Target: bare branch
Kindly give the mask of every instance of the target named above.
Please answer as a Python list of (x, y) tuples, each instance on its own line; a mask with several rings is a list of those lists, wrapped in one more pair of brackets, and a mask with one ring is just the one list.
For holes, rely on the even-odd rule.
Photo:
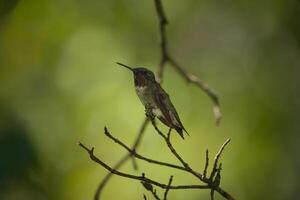
[(113, 136), (111, 134), (105, 126), (104, 131), (105, 135), (109, 138), (113, 140), (114, 142), (118, 144), (124, 148), (132, 155), (136, 158), (139, 159), (143, 160), (150, 163), (160, 165), (177, 169), (185, 171), (187, 170), (183, 167), (176, 165), (164, 162), (163, 162), (148, 158), (139, 154), (132, 150), (122, 142), (120, 140)]
[(214, 200), (214, 194), (215, 190), (213, 189), (211, 189), (210, 194), (211, 200)]
[[(133, 152), (135, 152), (138, 147), (139, 146), (143, 135), (149, 122), (148, 118), (145, 118), (144, 122), (143, 122), (141, 127), (136, 138), (134, 143), (132, 147)], [(132, 158), (133, 167), (136, 171), (138, 167), (136, 162), (134, 158), (134, 156), (133, 158), (131, 153), (130, 157)]]
[(160, 200), (159, 196), (157, 195), (156, 191), (151, 184), (150, 184), (146, 182), (142, 182), (144, 181), (141, 182), (145, 189), (151, 192), (151, 193), (156, 200)]
[(226, 199), (229, 200), (235, 200), (230, 194), (222, 189), (223, 188), (218, 187), (214, 189), (216, 190), (214, 191), (216, 191), (222, 196)]
[(168, 137), (163, 134), (158, 128), (154, 120), (151, 121), (153, 126), (157, 132), (165, 141), (168, 147), (172, 153), (180, 162), (184, 167), (186, 170), (187, 171), (199, 178), (200, 180), (204, 180), (202, 178), (202, 175), (200, 173), (196, 172), (193, 170), (191, 168), (177, 152), (170, 141), (170, 135), (171, 129), (169, 130)]
[(217, 170), (217, 173), (213, 181), (213, 183), (214, 187), (218, 187), (220, 185), (221, 179), (221, 175), (222, 165), (220, 162), (219, 167)]
[(160, 199), (157, 194), (156, 191), (157, 190), (152, 190), (151, 192), (154, 197), (156, 200), (160, 200)]
[(163, 189), (168, 189), (166, 188), (173, 189), (209, 189), (209, 186), (207, 185), (187, 185), (169, 186), (165, 184), (161, 183), (148, 178), (146, 178), (144, 174), (142, 176), (138, 176), (126, 173), (121, 172), (112, 168), (97, 157), (94, 154), (94, 148), (89, 149), (84, 145), (81, 143), (79, 143), (79, 146), (86, 150), (88, 153), (91, 159), (92, 160), (100, 165), (107, 170), (116, 175), (127, 178), (137, 180), (148, 183), (149, 184), (155, 185)]
[[(170, 141), (170, 136), (168, 137), (163, 134), (158, 128), (154, 120), (151, 120), (153, 126), (157, 132), (165, 141), (168, 147), (174, 156), (178, 159), (188, 172), (192, 174), (196, 177), (203, 182), (208, 184), (210, 188), (215, 190), (216, 191), (225, 198), (229, 200), (234, 200), (234, 198), (228, 193), (218, 186), (215, 186), (212, 181), (212, 178), (208, 179), (202, 175), (198, 172), (197, 172), (190, 167), (187, 162), (186, 163), (183, 159), (177, 152)], [(217, 164), (220, 157), (223, 151), (226, 146), (230, 141), (230, 139), (229, 139), (225, 141), (225, 142), (221, 147), (215, 158), (215, 162), (214, 166), (216, 165), (213, 170), (213, 171), (211, 172), (215, 174), (214, 169), (217, 171)], [(170, 130), (168, 134), (169, 136), (170, 134)]]
[[(134, 151), (139, 147), (140, 143), (145, 132), (145, 130), (149, 122), (148, 118), (145, 118), (145, 119), (141, 126), (135, 139), (131, 149)], [(114, 173), (109, 172), (102, 180), (99, 185), (96, 191), (94, 198), (94, 200), (99, 200), (101, 195), (101, 193), (110, 179), (113, 174)], [(113, 167), (113, 169), (117, 170), (118, 169), (126, 163), (126, 161), (132, 157), (132, 153), (130, 151), (129, 153), (123, 156)]]
[(213, 110), (217, 126), (218, 125), (219, 125), (222, 118), (222, 115), (220, 110), (220, 106), (219, 99), (216, 93), (204, 82), (198, 77), (185, 71), (185, 69), (178, 64), (173, 58), (169, 57), (168, 56), (168, 60), (173, 67), (180, 73), (183, 78), (185, 78), (187, 82), (195, 84), (197, 86), (205, 93), (209, 96), (213, 103)]
[(209, 86), (198, 77), (192, 74), (189, 74), (182, 66), (178, 64), (170, 53), (169, 54), (166, 32), (166, 27), (168, 23), (167, 20), (163, 7), (161, 0), (154, 0), (157, 16), (159, 20), (160, 40), (161, 57), (158, 69), (158, 80), (161, 84), (163, 78), (163, 74), (166, 63), (169, 62), (174, 69), (176, 69), (179, 74), (190, 83), (192, 83), (199, 87), (201, 90), (209, 96), (213, 103), (213, 110), (217, 126), (220, 123), (222, 116), (220, 109), (220, 105), (218, 96), (216, 94), (213, 90), (209, 88)]
[(173, 180), (173, 176), (170, 176), (167, 189), (165, 191), (164, 196), (164, 200), (167, 200), (167, 196), (169, 191), (169, 189)]
[[(128, 155), (130, 156), (134, 156), (143, 160), (160, 165), (173, 168), (182, 170), (192, 174), (207, 185), (191, 185), (171, 186), (170, 180), (168, 185), (166, 185), (148, 178), (146, 178), (144, 174), (141, 176), (137, 176), (130, 174), (124, 173), (119, 171), (114, 168), (112, 168), (95, 156), (93, 152), (94, 148), (90, 149), (85, 146), (81, 143), (78, 144), (89, 153), (91, 159), (95, 162), (99, 164), (107, 170), (112, 174), (116, 174), (116, 175), (128, 178), (142, 181), (143, 185), (153, 189), (152, 185), (155, 185), (161, 188), (166, 189), (210, 189), (216, 191), (224, 197), (229, 200), (235, 200), (232, 196), (225, 191), (219, 187), (221, 177), (220, 173), (221, 169), (221, 163), (218, 168), (216, 167), (214, 168), (217, 173), (216, 177), (212, 176), (212, 178), (208, 179), (200, 174), (200, 173), (193, 170), (183, 159), (177, 152), (170, 141), (171, 128), (166, 136), (160, 131), (152, 119), (152, 124), (158, 133), (165, 141), (168, 147), (172, 153), (181, 163), (183, 167), (175, 165), (154, 160), (145, 157), (137, 154), (118, 139), (112, 136), (109, 132), (107, 128), (105, 128), (105, 134), (111, 139), (123, 147), (129, 152)], [(217, 163), (223, 151), (230, 140), (227, 140), (221, 147), (215, 158), (215, 163)], [(153, 190), (152, 192), (157, 193)], [(208, 159), (208, 153), (207, 156)]]
[(159, 65), (158, 70), (158, 82), (162, 83), (164, 69), (165, 65), (168, 60), (168, 53), (167, 46), (168, 48), (166, 33), (166, 26), (168, 23), (162, 4), (160, 0), (154, 0), (157, 14), (159, 21), (160, 38), (161, 56)]
[(217, 171), (218, 162), (220, 158), (222, 153), (224, 150), (226, 146), (230, 141), (230, 139), (227, 139), (223, 144), (217, 154), (216, 154), (214, 163), (212, 171), (210, 177), (211, 182), (212, 180), (213, 179), (215, 174)]
[[(205, 183), (209, 185), (213, 185), (212, 181), (211, 181), (204, 176), (203, 177), (200, 173), (193, 170), (188, 166), (188, 168), (172, 164), (154, 160), (141, 155), (132, 150), (118, 139), (111, 135), (107, 128), (105, 131), (106, 136), (108, 137), (121, 146), (126, 149), (129, 153), (129, 154), (134, 156), (138, 159), (140, 159), (150, 163), (159, 165), (173, 168), (189, 172), (190, 173)], [(182, 162), (186, 163), (176, 151), (170, 141), (170, 129), (166, 137), (161, 131), (160, 131), (154, 121), (154, 127), (159, 134), (160, 135), (161, 135), (168, 144), (168, 147), (172, 149), (171, 152), (177, 156), (175, 156), (178, 160), (179, 158), (183, 161), (180, 162), (183, 164)], [(219, 187), (215, 188), (215, 190), (219, 192), (222, 196), (229, 200), (233, 200), (233, 197), (229, 194)], [(222, 146), (219, 151), (216, 157), (218, 161), (225, 147), (229, 142), (228, 139)], [(208, 149), (207, 152), (206, 157), (207, 161), (206, 161), (208, 164)]]
[(203, 173), (203, 177), (206, 178), (207, 171), (209, 163), (209, 154), (208, 156), (209, 153), (207, 148), (206, 153), (206, 158), (205, 167)]

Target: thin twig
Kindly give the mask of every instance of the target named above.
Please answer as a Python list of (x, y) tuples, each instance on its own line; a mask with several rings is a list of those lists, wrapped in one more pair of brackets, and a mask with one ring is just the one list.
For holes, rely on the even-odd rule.
[[(153, 163), (166, 166), (170, 165), (175, 168), (183, 170), (188, 172), (192, 174), (207, 185), (193, 185), (173, 186), (169, 186), (150, 179), (146, 178), (144, 174), (141, 176), (137, 176), (129, 174), (123, 173), (109, 166), (95, 156), (93, 152), (94, 148), (90, 149), (85, 146), (81, 143), (78, 144), (89, 153), (91, 159), (95, 162), (99, 164), (106, 169), (112, 174), (115, 174), (124, 177), (141, 181), (149, 186), (155, 185), (164, 189), (213, 189), (223, 196), (225, 198), (229, 200), (235, 200), (232, 196), (221, 188), (219, 187), (220, 181), (220, 177), (221, 163), (217, 171), (217, 175), (215, 179), (211, 180), (204, 177), (198, 172), (194, 171), (182, 158), (177, 152), (173, 146), (170, 141), (170, 137), (171, 129), (169, 131), (166, 136), (158, 129), (154, 121), (152, 121), (153, 126), (154, 126), (156, 131), (163, 137), (167, 144), (169, 148), (176, 158), (181, 162), (185, 169), (182, 169), (182, 167), (158, 161), (153, 160)], [(135, 151), (133, 151), (128, 147), (110, 134), (107, 129), (105, 129), (106, 135), (117, 143), (129, 151), (128, 155), (136, 156), (137, 155)], [(225, 147), (229, 143), (227, 140), (222, 146), (216, 156), (215, 161), (218, 161)], [(140, 156), (144, 158), (144, 156)]]
[[(170, 137), (165, 136), (158, 128), (154, 120), (151, 120), (153, 126), (159, 135), (164, 138), (165, 141), (168, 147), (174, 156), (178, 159), (188, 172), (192, 174), (200, 180), (205, 183), (212, 189), (213, 189), (219, 193), (221, 195), (228, 200), (234, 200), (234, 198), (228, 193), (218, 186), (213, 185), (212, 178), (208, 179), (202, 175), (198, 172), (197, 172), (190, 167), (187, 162), (186, 163), (183, 159), (177, 152), (170, 141)], [(225, 141), (225, 142), (221, 147), (215, 158), (215, 163), (217, 163), (223, 151), (226, 146), (230, 141), (230, 139), (229, 139)], [(215, 167), (215, 170), (217, 170), (217, 167)], [(168, 134), (169, 136), (170, 132), (170, 130)]]
[(180, 65), (175, 61), (172, 57), (168, 56), (168, 60), (173, 67), (178, 71), (181, 76), (185, 78), (187, 82), (194, 84), (199, 87), (202, 91), (208, 95), (213, 103), (213, 109), (215, 120), (217, 125), (219, 125), (222, 118), (222, 115), (220, 109), (220, 105), (219, 98), (215, 92), (204, 82), (198, 77), (194, 75), (189, 73)]
[(229, 200), (235, 200), (234, 197), (232, 197), (229, 193), (225, 191), (220, 187), (216, 187), (215, 190), (216, 191), (222, 196), (226, 199)]
[(217, 173), (213, 181), (213, 183), (214, 187), (218, 187), (219, 186), (221, 181), (221, 177), (222, 163), (220, 163), (218, 169), (217, 168)]
[[(136, 153), (137, 152), (134, 152), (127, 146), (118, 139), (111, 135), (107, 128), (105, 131), (106, 136), (108, 137), (121, 146), (127, 150), (130, 154), (134, 156), (138, 159), (140, 159), (150, 163), (159, 165), (173, 168), (185, 171), (190, 173), (197, 177), (199, 179), (201, 176), (201, 174), (192, 170), (190, 167), (187, 169), (184, 167), (172, 164), (159, 161), (151, 159)], [(229, 194), (222, 189), (220, 188), (215, 189), (223, 196), (227, 198), (228, 199), (233, 199)], [(206, 177), (202, 176), (202, 181), (210, 185), (212, 185), (212, 182), (208, 179)], [(169, 137), (167, 137), (155, 126), (157, 129), (157, 130), (161, 136), (167, 139)], [(180, 157), (179, 155), (171, 144), (172, 147), (171, 148), (175, 150), (175, 154)], [(208, 153), (207, 155), (207, 160), (208, 158)]]
[[(160, 200), (159, 196), (157, 195), (156, 191), (152, 185), (153, 184), (149, 184), (148, 182), (141, 181), (142, 184), (145, 189), (151, 192), (151, 193), (156, 200)], [(145, 176), (145, 174), (142, 174), (142, 176)]]
[(177, 169), (185, 171), (187, 170), (184, 167), (168, 163), (159, 161), (152, 159), (148, 158), (137, 153), (131, 149), (126, 145), (118, 139), (112, 135), (111, 134), (105, 126), (104, 131), (105, 135), (116, 143), (123, 147), (124, 148), (132, 155), (136, 158), (139, 159), (143, 160), (150, 163), (160, 165)]
[(149, 184), (155, 185), (163, 189), (169, 188), (170, 189), (209, 189), (209, 186), (207, 185), (187, 185), (169, 186), (168, 188), (168, 185), (161, 183), (158, 182), (148, 178), (146, 178), (144, 174), (142, 176), (138, 176), (126, 173), (121, 172), (112, 168), (97, 157), (94, 154), (94, 148), (92, 148), (90, 149), (81, 143), (79, 143), (79, 146), (86, 150), (92, 160), (100, 165), (104, 168), (112, 173), (117, 175), (123, 177), (127, 178), (141, 181), (145, 182)]
[[(139, 131), (137, 136), (131, 149), (132, 149), (133, 152), (135, 152), (138, 147), (139, 146), (142, 139), (142, 137), (144, 133), (149, 122), (148, 118), (146, 117)], [(138, 167), (136, 162), (133, 156), (132, 157), (132, 152), (130, 156), (132, 159), (132, 161), (134, 169), (137, 170)]]
[(168, 46), (166, 34), (166, 26), (168, 23), (162, 4), (160, 0), (154, 0), (155, 4), (155, 6), (159, 22), (160, 38), (161, 56), (158, 69), (158, 82), (162, 83), (164, 69), (165, 65), (168, 60), (168, 50), (167, 48)]
[(215, 174), (217, 171), (218, 162), (220, 158), (222, 153), (224, 150), (226, 146), (230, 141), (230, 139), (227, 139), (223, 144), (218, 152), (215, 157), (213, 168), (209, 179), (211, 180), (213, 179)]
[(165, 191), (164, 196), (164, 200), (167, 200), (167, 196), (169, 191), (169, 189), (173, 180), (173, 176), (170, 176), (167, 189)]
[(151, 190), (151, 192), (152, 194), (156, 200), (160, 200), (159, 196), (157, 194), (155, 189)]
[(202, 175), (200, 173), (196, 172), (193, 170), (191, 168), (177, 152), (170, 141), (170, 134), (171, 128), (168, 133), (169, 137), (165, 136), (158, 128), (154, 120), (153, 120), (151, 121), (153, 126), (157, 132), (165, 141), (168, 147), (172, 153), (180, 162), (184, 167), (186, 170), (187, 171), (191, 173), (202, 180)]
[(211, 200), (214, 200), (214, 194), (215, 190), (213, 189), (211, 189), (210, 194)]
[(156, 193), (156, 191), (152, 191), (152, 194), (156, 200), (160, 200), (160, 199)]
[[(145, 118), (145, 119), (142, 124), (135, 139), (131, 149), (135, 151), (139, 146), (143, 136), (145, 132), (145, 130), (149, 122), (148, 118)], [(94, 200), (99, 200), (101, 196), (101, 194), (103, 190), (113, 174), (114, 173), (109, 172), (102, 180), (99, 185), (96, 191), (94, 198)], [(132, 157), (132, 153), (130, 152), (129, 152), (120, 159), (113, 167), (113, 169), (117, 170), (118, 169), (126, 163), (126, 161)]]
[(206, 153), (206, 158), (205, 167), (203, 173), (203, 177), (206, 178), (207, 171), (209, 163), (209, 154), (208, 156), (209, 153), (207, 148)]
[(160, 42), (161, 56), (159, 65), (158, 70), (158, 81), (162, 83), (164, 69), (167, 62), (168, 64), (168, 61), (175, 70), (184, 78), (190, 83), (192, 83), (196, 85), (205, 93), (209, 96), (213, 103), (213, 110), (217, 126), (220, 123), (222, 116), (220, 109), (220, 106), (219, 99), (215, 92), (204, 82), (198, 77), (192, 74), (190, 74), (180, 65), (178, 63), (169, 52), (168, 45), (168, 43), (166, 33), (166, 27), (168, 23), (163, 7), (161, 0), (154, 0), (157, 15), (159, 23), (160, 38)]

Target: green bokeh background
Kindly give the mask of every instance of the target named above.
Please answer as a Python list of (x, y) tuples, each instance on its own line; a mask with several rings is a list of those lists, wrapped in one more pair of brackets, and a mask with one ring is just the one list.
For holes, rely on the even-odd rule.
[[(132, 143), (144, 117), (144, 110), (135, 93), (131, 74), (114, 63), (118, 61), (134, 66), (146, 66), (155, 71), (160, 57), (157, 18), (152, 0), (92, 0), (88, 1), (70, 0), (0, 0), (0, 195), (0, 199), (11, 200), (43, 199), (63, 200), (70, 199), (75, 200), (92, 199), (100, 180), (107, 172), (89, 159), (87, 154), (77, 144), (78, 140), (95, 149), (95, 154), (112, 166), (126, 152), (103, 135), (103, 127), (107, 126), (113, 134), (128, 144)], [(223, 168), (222, 187), (237, 199), (252, 200), (275, 200), (299, 198), (300, 161), (299, 157), (300, 131), (299, 127), (300, 63), (300, 3), (295, 0), (212, 1), (204, 0), (163, 0), (164, 6), (169, 20), (168, 33), (171, 52), (186, 69), (205, 80), (220, 95), (223, 117), (220, 127), (215, 127), (211, 104), (207, 96), (196, 87), (188, 84), (170, 67), (166, 68), (163, 86), (168, 92), (191, 136), (184, 141), (175, 134), (173, 138), (174, 144), (183, 157), (196, 169), (202, 172), (205, 159), (205, 149), (209, 149), (212, 157), (227, 137), (232, 139), (222, 158)], [(139, 182), (113, 176), (103, 195), (103, 199), (141, 199), (145, 191)], [(151, 165), (138, 161), (140, 171), (134, 171), (130, 161), (121, 170), (138, 175), (144, 172), (151, 178), (166, 182), (170, 174), (174, 174), (174, 184), (198, 183), (193, 177), (177, 171)], [(139, 152), (150, 157), (176, 163), (161, 139), (155, 133), (152, 127), (148, 127)], [(202, 190), (198, 191), (170, 191), (170, 200), (192, 199), (209, 199), (209, 191)], [(216, 199), (222, 199), (218, 194)]]

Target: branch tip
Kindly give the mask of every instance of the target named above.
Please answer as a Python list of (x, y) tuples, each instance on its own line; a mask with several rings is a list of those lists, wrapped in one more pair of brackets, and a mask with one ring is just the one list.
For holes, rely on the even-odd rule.
[(105, 134), (108, 132), (108, 128), (105, 126), (104, 125), (104, 130)]

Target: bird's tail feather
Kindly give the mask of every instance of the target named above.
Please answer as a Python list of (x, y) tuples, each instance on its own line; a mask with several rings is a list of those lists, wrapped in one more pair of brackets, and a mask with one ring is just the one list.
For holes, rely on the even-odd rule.
[(187, 134), (188, 135), (189, 135), (185, 129), (180, 127), (174, 127), (174, 128), (181, 137), (183, 140), (184, 138), (183, 129)]

